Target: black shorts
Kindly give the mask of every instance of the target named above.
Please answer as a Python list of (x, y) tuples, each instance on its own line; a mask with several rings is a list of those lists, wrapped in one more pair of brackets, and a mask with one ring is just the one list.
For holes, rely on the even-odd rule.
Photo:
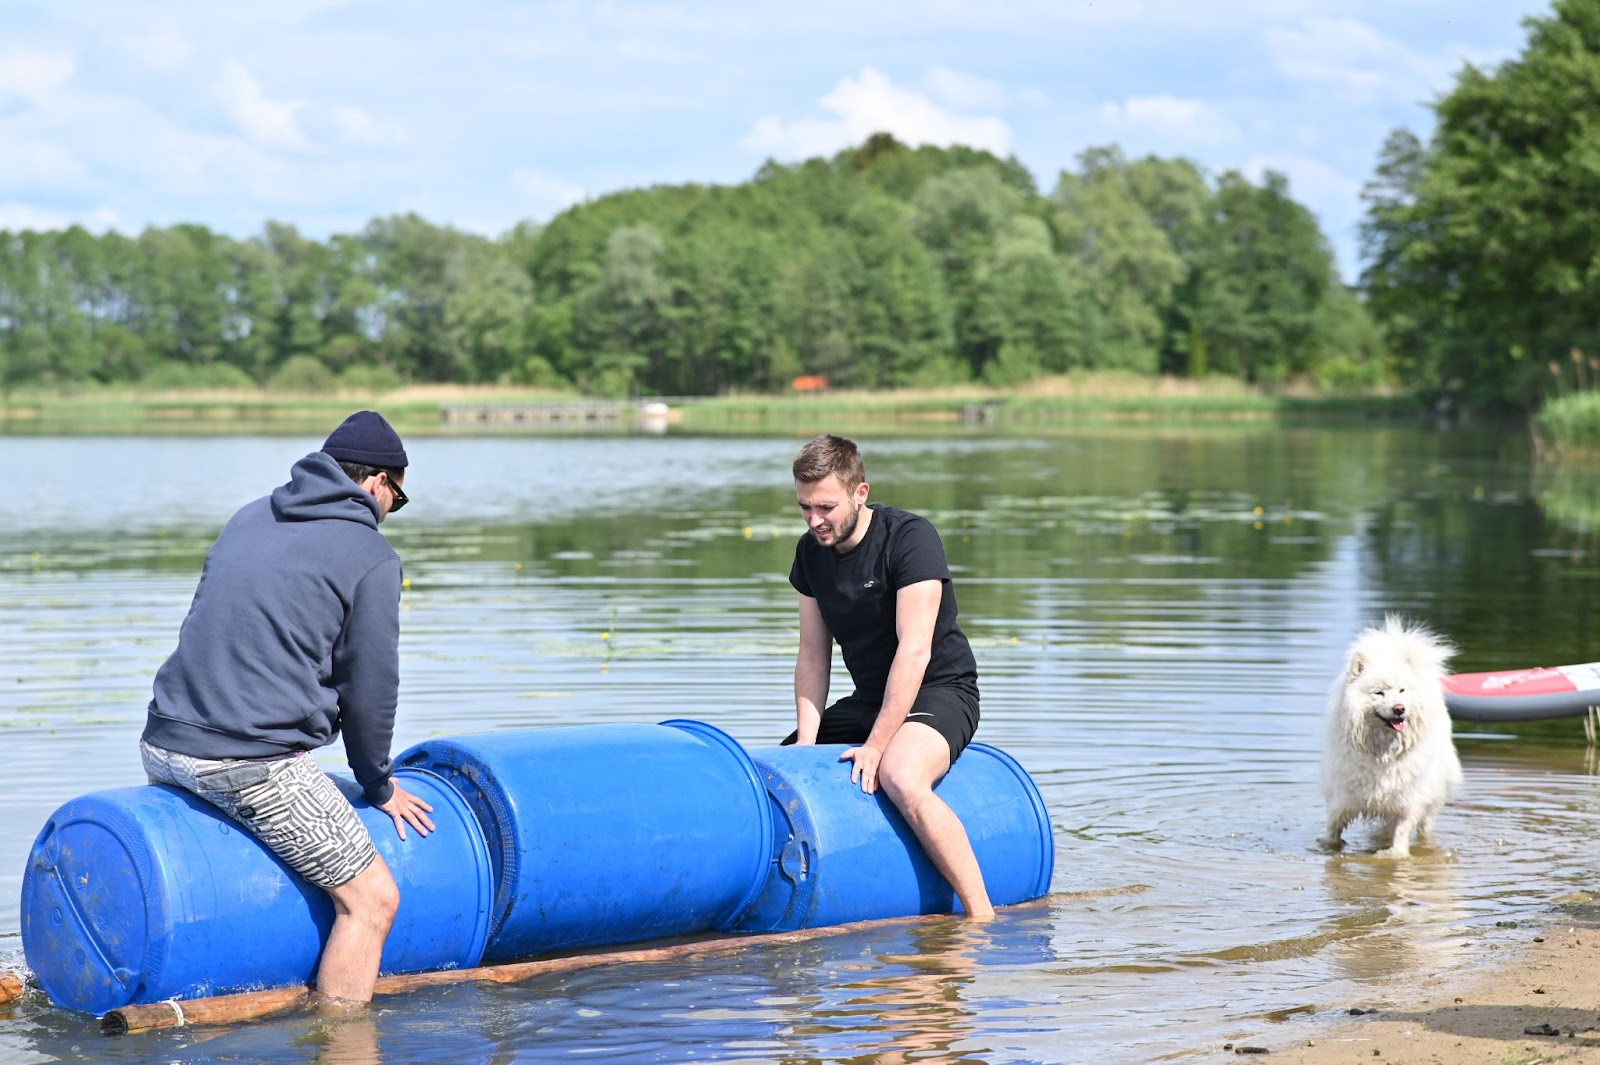
[[(974, 736), (979, 720), (979, 699), (976, 691), (969, 688), (942, 685), (921, 688), (905, 719), (933, 727), (948, 743), (952, 765)], [(881, 709), (879, 702), (850, 695), (823, 710), (816, 743), (858, 745), (866, 741)], [(797, 741), (797, 732), (792, 732), (781, 744), (790, 746)]]

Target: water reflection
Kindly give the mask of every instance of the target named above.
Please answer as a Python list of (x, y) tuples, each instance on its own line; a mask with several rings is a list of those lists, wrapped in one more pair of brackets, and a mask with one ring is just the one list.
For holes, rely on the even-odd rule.
[(972, 983), (977, 966), (976, 956), (988, 938), (983, 928), (955, 921), (934, 926), (918, 926), (857, 962), (838, 963), (839, 976), (823, 996), (795, 987), (797, 1001), (812, 1000), (805, 1018), (783, 1033), (801, 1061), (811, 1057), (804, 1048), (837, 1047), (842, 1061), (901, 1065), (913, 1061), (986, 1061), (985, 1049), (956, 1049), (978, 1026), (963, 991)]
[(1465, 945), (1448, 932), (1469, 917), (1459, 900), (1462, 883), (1455, 855), (1432, 847), (1418, 847), (1406, 861), (1343, 855), (1328, 858), (1323, 869), (1323, 889), (1340, 912), (1326, 924), (1330, 932), (1330, 956), (1340, 972), (1352, 980), (1373, 984), (1417, 973), (1447, 971), (1459, 961)]
[(339, 1018), (319, 1018), (299, 1042), (315, 1047), (314, 1062), (318, 1065), (379, 1065), (384, 1060), (380, 1054), (377, 1025), (369, 1013)]

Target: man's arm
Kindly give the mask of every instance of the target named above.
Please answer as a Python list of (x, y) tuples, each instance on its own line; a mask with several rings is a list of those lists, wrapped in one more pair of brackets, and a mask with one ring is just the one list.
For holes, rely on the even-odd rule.
[(402, 577), (398, 558), (384, 561), (370, 571), (357, 588), (343, 636), (334, 650), (334, 683), (339, 696), (340, 722), (348, 761), (369, 802), (391, 816), (401, 839), (405, 839), (407, 822), (425, 836), (435, 827), (428, 815), (433, 807), (394, 783), (390, 754), (398, 693), (398, 605)]
[(840, 758), (853, 760), (852, 781), (858, 781), (866, 794), (876, 791), (878, 764), (890, 741), (903, 723), (922, 685), (931, 656), (931, 645), (943, 593), (943, 580), (925, 580), (900, 588), (896, 596), (896, 631), (898, 645), (890, 670), (881, 707), (872, 730), (864, 744), (845, 751)]
[(830, 683), (832, 640), (815, 598), (801, 594), (799, 598), (800, 635), (794, 674), (794, 686), (797, 720), (797, 743), (807, 745), (816, 743), (822, 710), (826, 705)]
[(332, 651), (332, 683), (338, 695), (339, 723), (349, 764), (369, 801), (378, 806), (390, 800), (392, 767), (390, 752), (398, 695), (399, 600), (401, 589), (400, 560), (390, 557), (367, 572), (353, 591), (344, 629)]

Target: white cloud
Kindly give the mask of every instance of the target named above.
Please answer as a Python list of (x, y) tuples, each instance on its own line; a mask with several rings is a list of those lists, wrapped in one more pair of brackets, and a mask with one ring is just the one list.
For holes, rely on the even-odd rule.
[(194, 48), (174, 23), (167, 21), (125, 29), (113, 36), (114, 43), (123, 51), (145, 67), (161, 71), (174, 71), (181, 67), (193, 54)]
[[(789, 35), (808, 32), (841, 40), (864, 35), (904, 38), (933, 33), (973, 34), (998, 32), (1042, 36), (1066, 30), (1091, 30), (1129, 26), (1146, 35), (1152, 27), (1215, 29), (1218, 25), (1244, 27), (1337, 5), (1340, 0), (1212, 0), (1207, 4), (1188, 0), (1108, 0), (1064, 3), (1058, 0), (885, 0), (865, 5), (856, 0), (813, 0), (805, 4), (664, 4), (644, 6), (655, 13), (649, 27), (657, 32), (693, 32), (713, 37), (727, 31), (730, 23), (739, 30)], [(584, 14), (598, 23), (620, 29), (616, 14), (633, 10), (625, 5), (591, 4)], [(626, 26), (637, 31), (644, 27), (630, 18)]]
[(66, 53), (49, 51), (0, 51), (0, 104), (15, 96), (36, 104), (59, 91), (69, 82), (75, 71), (76, 65), (72, 56)]
[(1099, 111), (1100, 118), (1115, 129), (1136, 131), (1188, 142), (1212, 143), (1238, 140), (1239, 130), (1231, 120), (1206, 101), (1162, 95), (1130, 97), (1121, 103), (1111, 102), (1102, 105)]
[(538, 217), (547, 218), (572, 205), (581, 202), (585, 197), (585, 190), (580, 186), (552, 178), (534, 170), (520, 169), (513, 172), (513, 184), (526, 199), (525, 207)]
[[(1461, 57), (1490, 63), (1516, 53), (1520, 16), (1548, 14), (1549, 0), (1213, 0), (1109, 0), (1068, 4), (1055, 0), (887, 0), (871, 5), (835, 0), (769, 5), (649, 0), (523, 4), (468, 0), (450, 34), (417, 5), (314, 0), (147, 4), (84, 0), (30, 6), (28, 18), (0, 18), (0, 203), (89, 219), (110, 203), (128, 228), (190, 220), (249, 234), (268, 216), (296, 222), (313, 234), (412, 206), (443, 222), (477, 216), (493, 229), (616, 189), (680, 181), (745, 181), (755, 157), (829, 154), (884, 129), (909, 142), (970, 143), (1015, 154), (1037, 174), (1054, 174), (1086, 146), (1120, 143), (1130, 156), (1183, 154), (1214, 173), (1243, 166), (1253, 152), (1292, 174), (1295, 194), (1330, 219), (1358, 217), (1356, 180), (1367, 177), (1383, 133), (1402, 124), (1426, 133), (1432, 117), (1416, 101), (1446, 89)], [(1324, 172), (1286, 160), (1323, 160)]]
[(742, 143), (745, 148), (772, 156), (790, 158), (831, 154), (879, 132), (888, 132), (907, 144), (965, 145), (1005, 155), (1010, 151), (1011, 129), (1001, 118), (973, 117), (952, 113), (919, 93), (894, 85), (884, 74), (868, 66), (856, 78), (846, 77), (820, 101), (821, 108), (835, 117), (785, 120), (772, 115), (758, 120)]
[(331, 109), (333, 124), (341, 140), (347, 143), (372, 147), (404, 145), (410, 139), (404, 128), (395, 123), (381, 122), (360, 108), (342, 106)]
[(1310, 156), (1261, 154), (1251, 157), (1239, 170), (1258, 183), (1265, 171), (1272, 170), (1285, 175), (1289, 180), (1291, 196), (1302, 202), (1347, 203), (1351, 212), (1355, 211), (1363, 179), (1349, 177), (1321, 160)]
[(0, 189), (53, 189), (59, 191), (83, 188), (88, 178), (85, 166), (69, 149), (60, 144), (37, 136), (15, 135), (0, 126), (0, 158), (6, 162), (0, 169)]
[(63, 230), (77, 223), (93, 231), (104, 231), (114, 226), (117, 219), (116, 213), (109, 208), (103, 207), (93, 211), (87, 223), (81, 211), (74, 211), (70, 214), (43, 209), (31, 204), (11, 202), (0, 202), (0, 231), (16, 231), (27, 230), (40, 231)]
[(943, 104), (961, 111), (1001, 110), (1011, 99), (1011, 90), (999, 83), (959, 72), (937, 65), (930, 68), (922, 79), (922, 87), (932, 96)]
[(1452, 72), (1460, 66), (1463, 56), (1460, 48), (1449, 48), (1431, 56), (1412, 50), (1355, 18), (1308, 18), (1297, 29), (1275, 28), (1266, 31), (1267, 49), (1278, 72), (1291, 80), (1320, 89), (1329, 89), (1351, 98), (1366, 100), (1397, 98), (1413, 104), (1448, 86)]
[(304, 106), (300, 101), (273, 101), (265, 97), (258, 82), (239, 62), (229, 61), (224, 66), (215, 88), (217, 98), (230, 118), (250, 141), (263, 147), (304, 151), (312, 146), (297, 124), (296, 115)]

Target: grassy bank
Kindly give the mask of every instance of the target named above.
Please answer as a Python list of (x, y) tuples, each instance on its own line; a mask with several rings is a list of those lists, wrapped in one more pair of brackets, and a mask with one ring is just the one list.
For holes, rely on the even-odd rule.
[[(1111, 422), (1222, 422), (1309, 418), (1409, 418), (1417, 409), (1412, 399), (1402, 395), (1351, 395), (1302, 391), (1270, 393), (1229, 380), (1196, 381), (1117, 374), (1092, 374), (1048, 379), (1007, 392), (974, 386), (948, 389), (708, 397), (670, 400), (672, 422), (678, 431), (709, 433), (804, 432), (826, 427), (846, 431), (861, 428), (914, 430), (938, 426), (979, 431), (1022, 431)], [(523, 389), (455, 386), (413, 386), (387, 392), (273, 393), (251, 390), (140, 391), (131, 389), (17, 393), (0, 403), (0, 431), (16, 434), (296, 434), (321, 432), (355, 408), (380, 408), (400, 431), (415, 434), (462, 432), (572, 431), (581, 422), (502, 418), (478, 424), (446, 420), (448, 410), (472, 407), (511, 412), (590, 404), (584, 397)], [(638, 417), (629, 406), (616, 418), (590, 426), (599, 429), (627, 429)]]
[[(324, 393), (276, 393), (258, 390), (173, 390), (99, 389), (64, 392), (18, 392), (0, 404), (0, 432), (13, 434), (68, 435), (156, 435), (297, 434), (325, 432), (354, 409), (379, 408), (401, 432), (416, 434), (440, 431), (444, 405), (455, 401), (476, 402), (491, 394), (481, 390), (438, 386), (405, 388), (389, 392), (339, 391)], [(494, 391), (493, 401), (548, 400), (552, 397), (524, 392)]]
[(1534, 420), (1535, 433), (1542, 450), (1547, 453), (1600, 457), (1600, 392), (1584, 391), (1559, 397), (1546, 403)]
[(1365, 419), (1411, 417), (1417, 404), (1408, 396), (1313, 393), (1269, 393), (1233, 382), (1194, 382), (1094, 374), (1080, 378), (1060, 378), (1009, 391), (969, 387), (935, 391), (841, 392), (812, 395), (715, 397), (684, 407), (680, 427), (694, 431), (790, 431), (824, 425), (846, 429), (856, 425), (914, 427), (933, 424), (999, 431), (1024, 431), (1107, 423), (1230, 422), (1309, 418)]

